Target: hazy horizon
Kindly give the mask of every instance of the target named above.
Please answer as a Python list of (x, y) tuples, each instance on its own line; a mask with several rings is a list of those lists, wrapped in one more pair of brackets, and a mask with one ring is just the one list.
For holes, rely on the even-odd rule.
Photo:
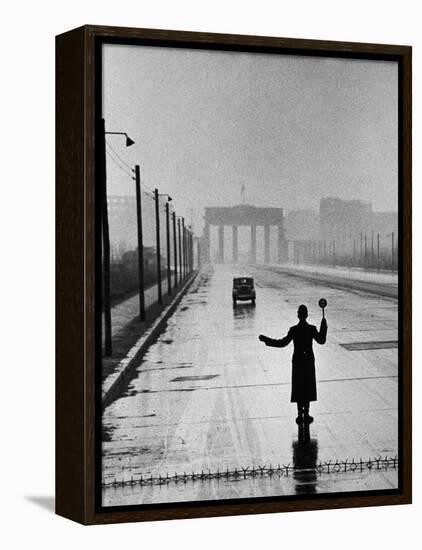
[[(398, 173), (398, 70), (395, 62), (361, 60), (134, 46), (106, 45), (103, 50), (103, 115), (106, 121), (106, 131), (126, 131), (136, 144), (127, 149), (121, 136), (107, 136), (107, 142), (128, 165), (140, 164), (143, 182), (149, 187), (171, 195), (177, 212), (190, 221), (192, 211), (196, 233), (201, 233), (204, 206), (229, 206), (242, 203), (241, 188), (245, 187), (245, 202), (259, 206), (278, 206), (286, 211), (309, 209), (318, 212), (320, 198), (335, 197), (347, 200), (356, 199), (371, 203), (374, 211), (397, 211)], [(107, 162), (107, 182), (109, 195), (134, 195), (134, 186), (126, 166)]]

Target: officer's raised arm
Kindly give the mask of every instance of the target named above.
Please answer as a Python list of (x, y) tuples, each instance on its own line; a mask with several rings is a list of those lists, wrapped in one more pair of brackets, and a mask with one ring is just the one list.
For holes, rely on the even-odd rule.
[(314, 338), (317, 343), (321, 344), (321, 345), (326, 343), (327, 332), (328, 328), (327, 323), (325, 318), (322, 318), (320, 326), (320, 330), (318, 331), (315, 326), (315, 329)]

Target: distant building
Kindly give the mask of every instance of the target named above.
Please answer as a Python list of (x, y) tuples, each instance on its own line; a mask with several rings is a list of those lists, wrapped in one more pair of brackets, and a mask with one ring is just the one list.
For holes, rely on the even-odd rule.
[(373, 212), (371, 217), (369, 230), (376, 234), (380, 234), (381, 236), (385, 236), (394, 232), (397, 236), (398, 226), (398, 212)]
[(338, 240), (344, 239), (369, 231), (372, 215), (372, 207), (371, 203), (366, 203), (360, 200), (344, 200), (337, 198), (322, 198), (320, 202), (320, 232), (322, 240)]
[(129, 196), (109, 196), (107, 202), (108, 202), (109, 222), (110, 239), (113, 255), (121, 256), (125, 251), (136, 249), (137, 245), (136, 212), (136, 201), (135, 197)]
[[(113, 257), (120, 258), (124, 252), (136, 249), (138, 245), (137, 236), (137, 227), (136, 196), (120, 196), (110, 195), (108, 199), (109, 226), (111, 247)], [(155, 217), (155, 203), (149, 196), (143, 193), (142, 196), (142, 213), (143, 241), (144, 247), (155, 246), (155, 228), (156, 224)], [(163, 209), (161, 215), (161, 224), (160, 228), (161, 232), (162, 242), (165, 242), (165, 214)]]
[(289, 212), (286, 218), (286, 237), (288, 241), (319, 240), (319, 218), (318, 213), (312, 210), (294, 210)]

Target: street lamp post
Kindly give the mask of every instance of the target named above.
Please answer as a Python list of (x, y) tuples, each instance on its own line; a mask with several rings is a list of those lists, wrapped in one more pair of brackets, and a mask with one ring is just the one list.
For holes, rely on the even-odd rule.
[(128, 147), (136, 143), (124, 132), (105, 132), (105, 121), (103, 117), (100, 124), (99, 135), (101, 160), (100, 167), (100, 192), (101, 214), (102, 240), (103, 247), (102, 252), (103, 259), (102, 263), (103, 273), (103, 299), (104, 321), (105, 347), (105, 356), (112, 356), (112, 335), (111, 312), (110, 287), (110, 240), (108, 214), (107, 195), (107, 181), (106, 158), (106, 143), (105, 138), (106, 134), (122, 135), (126, 136), (126, 146)]
[(180, 216), (177, 221), (178, 229), (178, 234), (179, 254), (179, 283), (182, 282), (183, 277), (182, 266), (182, 250), (181, 245), (182, 247), (181, 236), (181, 229)]
[(171, 256), (170, 233), (170, 217), (169, 204), (172, 200), (172, 197), (167, 194), (158, 193), (158, 197), (163, 196), (167, 197), (167, 201), (165, 209), (166, 213), (166, 240), (167, 262), (167, 285), (168, 295), (171, 295)]
[(176, 214), (173, 210), (172, 216), (173, 230), (173, 236), (174, 258), (174, 285), (176, 288), (178, 283), (177, 262), (178, 264), (177, 257), (177, 243), (176, 222)]
[(138, 273), (139, 295), (139, 302), (140, 320), (144, 321), (146, 317), (145, 306), (144, 283), (144, 265), (143, 242), (142, 213), (142, 203), (140, 179), (140, 166), (136, 164), (135, 169), (136, 193), (137, 225), (138, 251)]
[(186, 230), (187, 250), (187, 257), (186, 261), (187, 265), (187, 275), (189, 275), (191, 270), (191, 233), (190, 226), (188, 226)]
[(194, 235), (192, 230), (191, 233), (191, 271), (195, 270), (194, 269), (194, 249)]
[(391, 237), (391, 247), (392, 265), (392, 272), (394, 272), (395, 263), (394, 252), (395, 232), (392, 232)]
[(188, 225), (186, 228), (186, 273), (187, 277), (190, 271), (190, 229)]
[(104, 133), (110, 135), (124, 135), (126, 138), (126, 147), (128, 147), (134, 145), (135, 143), (128, 135), (126, 132), (112, 132), (108, 131)]
[(167, 202), (166, 205), (166, 225), (167, 247), (167, 277), (168, 295), (171, 295), (171, 269), (170, 246), (170, 221), (169, 202)]
[(374, 234), (374, 230), (372, 230), (371, 235), (371, 268), (373, 268), (374, 260), (375, 256), (374, 245), (374, 239), (375, 235)]
[(193, 268), (193, 238), (192, 229), (190, 229), (189, 234), (189, 271), (192, 272)]
[(182, 217), (182, 236), (183, 256), (182, 258), (183, 262), (183, 278), (187, 277), (186, 276), (186, 239), (185, 228), (184, 217)]
[(365, 233), (364, 240), (364, 269), (367, 270), (368, 268), (368, 253), (367, 240), (367, 236)]
[(158, 302), (160, 304), (162, 304), (162, 292), (161, 269), (160, 243), (160, 231), (159, 208), (159, 196), (158, 189), (155, 189), (154, 193), (155, 203), (156, 225), (156, 239), (157, 275)]

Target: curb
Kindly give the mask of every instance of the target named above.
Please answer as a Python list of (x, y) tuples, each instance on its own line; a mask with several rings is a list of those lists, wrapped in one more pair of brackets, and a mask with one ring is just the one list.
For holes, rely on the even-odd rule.
[(173, 300), (162, 312), (152, 325), (139, 339), (131, 348), (124, 359), (123, 358), (117, 366), (115, 372), (106, 378), (102, 385), (102, 408), (107, 407), (116, 397), (122, 385), (129, 377), (129, 373), (133, 367), (143, 356), (151, 344), (156, 340), (163, 329), (165, 324), (174, 311), (178, 304), (198, 275), (199, 271), (196, 271), (185, 283), (175, 296)]

